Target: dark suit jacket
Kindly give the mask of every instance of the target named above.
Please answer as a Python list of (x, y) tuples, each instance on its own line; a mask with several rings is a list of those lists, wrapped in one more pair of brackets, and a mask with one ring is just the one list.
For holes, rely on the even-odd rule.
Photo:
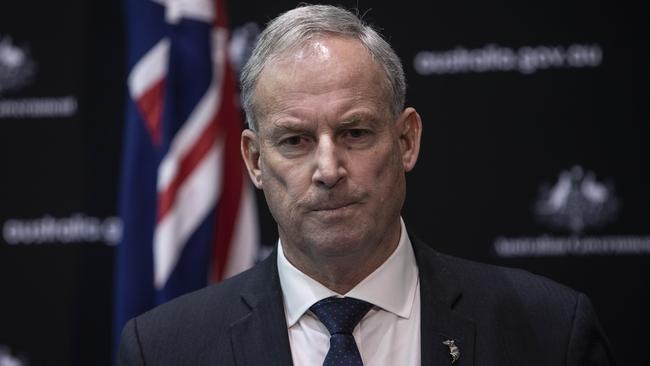
[[(421, 299), (421, 349), (422, 365), (450, 365), (449, 348), (442, 343), (449, 338), (455, 340), (461, 354), (454, 366), (483, 365), (505, 366), (510, 365), (614, 365), (609, 348), (588, 298), (582, 294), (544, 278), (523, 271), (480, 264), (441, 254), (414, 239), (415, 256), (419, 267)], [(118, 365), (288, 365), (292, 363), (275, 253), (252, 269), (224, 282), (176, 299), (129, 321), (123, 331), (118, 357)]]

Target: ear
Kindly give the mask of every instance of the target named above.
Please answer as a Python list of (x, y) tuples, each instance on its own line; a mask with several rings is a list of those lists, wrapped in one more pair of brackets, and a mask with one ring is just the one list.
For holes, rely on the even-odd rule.
[(242, 133), (241, 138), (241, 153), (251, 180), (258, 189), (262, 189), (262, 184), (260, 164), (260, 149), (259, 138), (256, 132), (246, 128)]
[(399, 132), (400, 150), (404, 170), (407, 172), (413, 169), (419, 155), (422, 127), (421, 118), (414, 108), (408, 107), (400, 115), (397, 122), (398, 134)]

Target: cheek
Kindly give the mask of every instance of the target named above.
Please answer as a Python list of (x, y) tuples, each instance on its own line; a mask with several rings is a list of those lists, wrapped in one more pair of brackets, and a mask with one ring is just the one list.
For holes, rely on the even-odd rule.
[(264, 149), (260, 155), (260, 167), (262, 179), (262, 183), (265, 188), (270, 188), (271, 185), (285, 185), (285, 174), (286, 166), (270, 149)]
[(367, 177), (371, 177), (371, 187), (379, 193), (379, 200), (383, 202), (393, 197), (398, 197), (405, 188), (404, 179), (404, 172), (399, 153), (399, 148), (391, 147), (393, 148), (385, 149), (382, 154), (377, 154), (373, 156), (372, 165), (372, 169), (368, 172)]
[(278, 198), (291, 199), (295, 196), (299, 195), (309, 185), (310, 181), (308, 174), (301, 163), (277, 158), (272, 155), (268, 155), (262, 160), (261, 169), (263, 190), (273, 191)]
[(379, 182), (385, 182), (390, 183), (394, 180), (390, 178), (403, 172), (403, 168), (399, 154), (399, 146), (396, 144), (392, 144), (375, 152), (371, 158), (371, 161), (373, 165), (373, 171), (377, 179), (382, 178)]

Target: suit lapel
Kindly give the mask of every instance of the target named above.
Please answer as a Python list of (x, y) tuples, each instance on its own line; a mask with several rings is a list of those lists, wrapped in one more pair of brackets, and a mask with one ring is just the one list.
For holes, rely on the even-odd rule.
[(254, 365), (264, 365), (287, 366), (292, 365), (292, 361), (284, 310), (282, 294), (278, 276), (276, 263), (277, 251), (273, 251), (271, 255), (260, 265), (260, 269), (252, 279), (248, 288), (242, 290), (242, 300), (251, 308), (251, 312), (231, 325), (231, 339), (237, 366)]
[(475, 325), (473, 321), (462, 316), (453, 311), (454, 307), (462, 299), (462, 292), (456, 281), (455, 277), (439, 254), (431, 249), (423, 243), (413, 238), (414, 249), (418, 265), (420, 281), (421, 315), (421, 361), (422, 366), (435, 365), (451, 365), (452, 358), (450, 354), (452, 349), (442, 342), (453, 341), (458, 348), (460, 356), (453, 366), (470, 366), (474, 364)]

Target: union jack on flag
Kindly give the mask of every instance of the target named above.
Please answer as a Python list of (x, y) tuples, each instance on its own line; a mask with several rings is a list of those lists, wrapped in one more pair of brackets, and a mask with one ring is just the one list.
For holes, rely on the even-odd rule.
[(258, 228), (253, 189), (246, 177), (240, 153), (241, 116), (238, 107), (234, 75), (227, 56), (228, 32), (224, 8), (220, 0), (126, 0), (126, 16), (128, 43), (128, 95), (123, 156), (120, 199), (120, 213), (124, 225), (123, 238), (117, 250), (116, 270), (115, 334), (117, 339), (127, 320), (165, 301), (235, 274), (251, 266), (256, 258), (258, 245)]

